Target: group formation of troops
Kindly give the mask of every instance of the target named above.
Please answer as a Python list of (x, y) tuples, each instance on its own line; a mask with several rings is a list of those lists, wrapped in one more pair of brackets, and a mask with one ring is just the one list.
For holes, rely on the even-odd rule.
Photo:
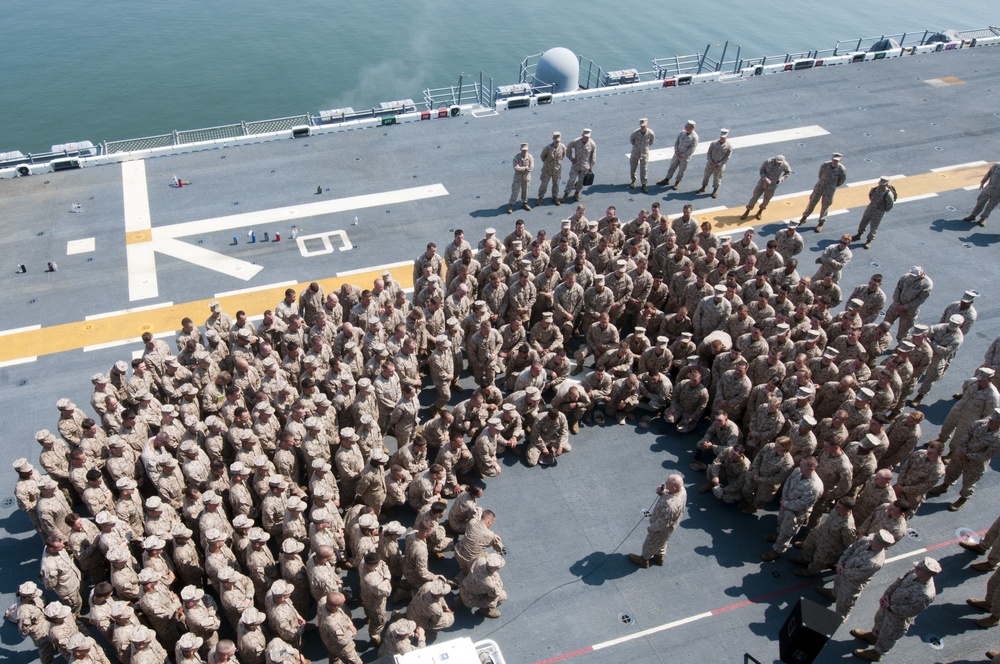
[[(900, 277), (888, 296), (880, 274), (842, 291), (841, 273), (851, 258), (849, 235), (822, 252), (811, 277), (797, 271), (804, 242), (796, 220), (759, 246), (752, 228), (734, 241), (693, 218), (690, 205), (671, 220), (654, 204), (623, 225), (613, 207), (593, 221), (580, 204), (554, 235), (529, 231), (522, 219), (503, 238), (490, 228), (473, 246), (459, 229), (441, 253), (433, 242), (414, 260), (412, 298), (387, 270), (367, 289), (346, 282), (329, 294), (315, 281), (298, 293), (293, 288), (255, 325), (242, 310), (230, 317), (216, 301), (202, 327), (186, 317), (172, 345), (145, 333), (142, 356), (93, 376), (89, 411), (61, 398), (57, 426), (37, 432), (40, 472), (25, 457), (15, 461), (17, 501), (45, 542), (39, 583), (24, 582), (11, 615), (47, 664), (57, 652), (75, 662), (182, 663), (304, 664), (303, 637), (314, 629), (334, 662), (360, 663), (350, 609), (363, 605), (370, 645), (382, 655), (410, 652), (453, 625), (459, 606), (496, 619), (507, 596), (500, 576), (506, 548), (493, 528), (497, 515), (479, 505), (489, 478), (501, 474), (503, 455), (518, 455), (526, 466), (557, 464), (581, 426), (631, 422), (645, 430), (656, 420), (684, 435), (712, 422), (694, 446), (693, 470), (707, 475), (699, 489), (754, 515), (780, 496), (779, 529), (763, 559), (774, 560), (797, 545), (801, 576), (815, 576), (836, 565), (836, 583), (827, 593), (845, 616), (928, 494), (942, 494), (962, 480), (952, 511), (963, 508), (1000, 446), (1000, 337), (962, 388), (937, 440), (921, 448), (921, 400), (943, 376), (976, 321), (975, 291), (967, 291), (938, 317), (920, 314), (934, 284), (919, 265)], [(938, 562), (926, 558), (885, 592), (873, 630), (856, 634), (875, 645), (858, 656), (878, 661), (933, 597)], [(642, 552), (629, 558), (642, 568), (663, 564), (666, 545), (687, 504), (682, 475), (673, 473), (657, 491)], [(587, 132), (570, 146), (573, 188), (592, 166), (597, 151)], [(999, 576), (978, 606), (992, 612), (982, 626), (1000, 623)], [(983, 542), (966, 547), (991, 556), (982, 569), (996, 569), (999, 522)], [(714, 173), (716, 192), (728, 153), (710, 150), (704, 185)], [(764, 202), (782, 176), (779, 167), (762, 175)], [(692, 152), (698, 140), (690, 121), (677, 144)], [(687, 163), (680, 149), (667, 177), (682, 178)], [(839, 182), (843, 173), (837, 157), (820, 170)], [(822, 199), (821, 224), (830, 203), (819, 184), (809, 210)], [(652, 145), (652, 133), (643, 121), (634, 144)], [(646, 167), (640, 153), (634, 163), (646, 188)]]
[[(557, 207), (571, 198), (578, 203), (588, 174), (592, 179), (598, 151), (590, 128), (585, 128), (579, 138), (563, 145), (561, 132), (554, 131), (551, 142), (540, 151), (540, 184), (535, 205), (541, 206), (551, 187), (551, 200)], [(822, 164), (799, 224), (804, 224), (819, 205), (818, 222), (814, 229), (817, 233), (822, 231), (837, 189), (847, 182), (847, 172), (840, 153), (834, 153), (829, 161)], [(759, 203), (754, 219), (760, 220), (780, 184), (793, 172), (784, 155), (777, 155), (764, 161), (759, 168), (759, 177), (741, 219), (746, 221)], [(869, 203), (864, 211), (856, 233), (848, 236), (855, 243), (867, 233), (863, 248), (870, 249), (885, 214), (893, 208), (898, 193), (884, 175), (869, 192)], [(677, 191), (700, 141), (694, 120), (688, 120), (674, 140), (673, 152), (666, 176), (655, 184)], [(641, 118), (637, 129), (630, 133), (630, 189), (640, 188), (643, 193), (648, 193), (648, 164), (655, 135), (646, 118)], [(732, 155), (729, 129), (722, 128), (717, 139), (709, 144), (701, 185), (695, 194), (705, 194), (711, 180), (711, 198), (717, 198), (726, 167)], [(533, 209), (528, 203), (532, 172), (536, 163), (529, 151), (529, 143), (524, 142), (512, 161), (514, 175), (506, 213), (512, 214), (519, 197), (524, 211)], [(993, 164), (983, 177), (974, 210), (962, 220), (983, 226), (1000, 199), (1000, 164)], [(561, 199), (559, 193), (563, 162), (568, 158), (571, 166)]]

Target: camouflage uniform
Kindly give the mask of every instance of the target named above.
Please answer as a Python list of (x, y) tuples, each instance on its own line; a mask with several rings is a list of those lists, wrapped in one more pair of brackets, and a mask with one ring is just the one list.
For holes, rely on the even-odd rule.
[(894, 487), (897, 497), (904, 498), (910, 505), (908, 516), (912, 516), (924, 501), (928, 492), (945, 476), (946, 468), (941, 458), (933, 462), (928, 456), (925, 449), (914, 451), (900, 466)]
[(675, 140), (674, 147), (674, 153), (666, 177), (659, 183), (668, 184), (676, 171), (677, 177), (675, 184), (675, 188), (679, 184), (683, 177), (687, 167), (697, 147), (699, 140), (698, 134), (693, 130), (689, 133), (685, 131), (680, 132)]
[(1000, 200), (1000, 164), (993, 164), (982, 179), (980, 187), (981, 191), (977, 198), (975, 207), (970, 215), (964, 219), (971, 222), (978, 214), (981, 222), (985, 221), (990, 215), (993, 209)]
[(553, 199), (557, 198), (560, 184), (562, 163), (566, 156), (567, 148), (560, 142), (555, 140), (550, 144), (546, 145), (543, 149), (540, 156), (542, 163), (538, 196), (539, 203), (543, 199), (550, 181), (552, 182), (552, 195)]
[[(886, 310), (884, 321), (892, 323), (899, 319), (899, 326), (896, 336), (896, 341), (902, 341), (906, 336), (916, 320), (920, 307), (929, 296), (933, 288), (933, 281), (925, 275), (915, 276), (909, 273), (900, 278), (893, 292), (892, 301)], [(902, 311), (897, 310), (902, 307)]]
[(790, 548), (792, 539), (808, 519), (814, 505), (823, 493), (824, 488), (822, 480), (817, 472), (813, 472), (811, 476), (807, 478), (803, 476), (800, 469), (794, 469), (782, 488), (781, 508), (779, 514), (779, 530), (773, 548), (774, 553), (782, 554)]
[(713, 193), (719, 189), (726, 166), (731, 156), (732, 151), (732, 147), (728, 140), (716, 140), (711, 143), (707, 151), (707, 159), (701, 188), (703, 192), (708, 187), (710, 176), (713, 180)]
[(755, 456), (748, 472), (742, 493), (745, 501), (752, 504), (754, 508), (760, 509), (773, 499), (794, 468), (794, 461), (790, 453), (786, 452), (773, 442), (765, 445)]
[(380, 636), (386, 622), (386, 601), (392, 594), (391, 574), (388, 566), (385, 561), (380, 560), (373, 566), (364, 565), (360, 570), (360, 583), (361, 599), (369, 626), (369, 632), (370, 638), (375, 639)]
[(885, 548), (873, 552), (870, 545), (875, 535), (868, 535), (862, 537), (846, 548), (837, 562), (838, 570), (834, 584), (834, 592), (836, 596), (836, 611), (846, 620), (864, 588), (871, 579), (882, 567), (885, 561)]
[(744, 216), (749, 216), (749, 211), (753, 209), (759, 199), (763, 195), (761, 203), (760, 212), (765, 211), (779, 183), (791, 173), (791, 167), (782, 155), (764, 161), (759, 168), (759, 180), (746, 206), (747, 210)]
[(875, 616), (872, 632), (878, 640), (873, 649), (880, 655), (884, 655), (890, 650), (897, 640), (905, 634), (917, 615), (929, 606), (937, 596), (933, 579), (923, 582), (916, 577), (915, 573), (912, 569), (889, 585), (883, 596), (888, 599), (889, 608), (880, 607)]
[(528, 190), (530, 183), (531, 175), (534, 165), (534, 158), (527, 150), (527, 144), (524, 144), (524, 150), (513, 157), (512, 162), (514, 174), (511, 189), (511, 195), (508, 204), (508, 208), (512, 207), (519, 195), (523, 204), (527, 205)]
[[(596, 144), (591, 137), (585, 143), (581, 137), (570, 142), (567, 146), (567, 155), (570, 159), (572, 165), (564, 193), (563, 202), (569, 197), (571, 191), (578, 198), (583, 186), (583, 177), (592, 170), (596, 162), (597, 149)], [(588, 129), (584, 135), (589, 137), (590, 133)]]
[(647, 185), (647, 168), (649, 156), (649, 147), (654, 144), (655, 138), (655, 133), (642, 122), (641, 127), (631, 133), (629, 140), (632, 147), (630, 157), (630, 178), (633, 187), (636, 180), (636, 172), (638, 168), (641, 185)]
[(973, 423), (967, 430), (963, 438), (952, 441), (953, 458), (947, 466), (941, 486), (946, 490), (961, 476), (963, 481), (960, 496), (967, 499), (973, 495), (976, 484), (986, 471), (990, 460), (1000, 452), (1000, 430), (989, 431), (989, 418), (984, 418)]
[(802, 223), (812, 213), (816, 205), (822, 200), (822, 204), (820, 208), (819, 225), (823, 225), (825, 221), (837, 187), (843, 185), (847, 178), (846, 169), (837, 157), (836, 161), (825, 162), (819, 167), (818, 179), (811, 194), (806, 208), (803, 212), (801, 218)]
[(820, 574), (836, 563), (838, 559), (845, 550), (857, 540), (857, 533), (854, 516), (850, 512), (845, 516), (835, 509), (829, 512), (820, 525), (810, 531), (802, 545), (802, 557), (807, 564), (806, 571), (812, 575)]

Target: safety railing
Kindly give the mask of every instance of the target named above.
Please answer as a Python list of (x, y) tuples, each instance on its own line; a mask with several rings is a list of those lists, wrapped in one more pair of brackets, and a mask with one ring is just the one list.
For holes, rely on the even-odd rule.
[(495, 104), (493, 78), (481, 71), (472, 75), (461, 74), (457, 85), (438, 88), (429, 88), (424, 90), (424, 105), (427, 111), (454, 106), (473, 105), (478, 105), (485, 108), (493, 108)]
[[(961, 31), (922, 31), (838, 41), (833, 48), (750, 58), (742, 58), (742, 46), (728, 42), (720, 45), (709, 44), (702, 53), (652, 59), (652, 70), (644, 71), (633, 69), (607, 71), (590, 59), (579, 55), (579, 88), (587, 89), (716, 72), (738, 74), (747, 68), (836, 56), (854, 52), (876, 50), (888, 45), (906, 48), (935, 42), (966, 41), (1000, 37), (1000, 27), (990, 27)], [(192, 130), (176, 130), (167, 134), (104, 142), (85, 151), (64, 149), (60, 146), (50, 152), (23, 155), (19, 152), (0, 153), (0, 168), (28, 164), (46, 163), (60, 158), (105, 155), (172, 147), (223, 139), (243, 138), (289, 130), (302, 126), (322, 126), (339, 122), (411, 112), (416, 108), (410, 99), (359, 111), (349, 108), (312, 115), (308, 114), (257, 121), (243, 121), (239, 123)], [(489, 109), (496, 108), (497, 92), (493, 78), (481, 72), (473, 75), (460, 75), (458, 85), (425, 89), (423, 103), (427, 110), (456, 106), (476, 105)], [(532, 96), (553, 91), (553, 84), (537, 77), (537, 66), (542, 54), (525, 57), (520, 64), (519, 83), (528, 85)], [(717, 58), (713, 51), (721, 46), (721, 52)]]

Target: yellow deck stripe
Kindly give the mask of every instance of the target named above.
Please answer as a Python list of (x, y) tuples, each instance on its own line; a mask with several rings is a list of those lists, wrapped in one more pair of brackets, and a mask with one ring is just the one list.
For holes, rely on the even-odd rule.
[[(190, 317), (200, 325), (208, 315), (208, 298), (153, 310), (130, 313), (94, 320), (67, 323), (8, 335), (0, 346), (0, 362), (40, 356), (138, 337), (146, 331), (156, 333), (180, 329), (181, 318)], [(978, 184), (988, 166), (980, 165), (934, 173), (928, 173), (892, 180), (900, 197), (951, 191)], [(712, 221), (717, 231), (729, 231), (735, 228), (758, 226), (799, 216), (806, 205), (807, 195), (772, 202), (760, 221), (744, 222), (739, 219), (745, 207), (730, 208), (703, 215), (697, 215), (699, 219)], [(240, 309), (256, 315), (276, 305), (283, 297), (285, 286), (272, 289), (220, 298), (223, 310), (231, 315)], [(868, 204), (868, 185), (838, 189), (834, 204), (835, 209), (862, 208)], [(326, 292), (331, 292), (347, 281), (367, 288), (382, 273), (382, 268), (374, 268), (369, 271), (351, 274), (348, 278), (334, 277), (318, 280)], [(405, 288), (412, 288), (412, 268), (407, 265), (391, 267), (392, 276)], [(300, 291), (309, 284), (305, 282), (292, 287)], [(830, 223), (836, 227), (838, 223), (835, 216)], [(788, 188), (791, 183), (786, 181), (783, 187)]]

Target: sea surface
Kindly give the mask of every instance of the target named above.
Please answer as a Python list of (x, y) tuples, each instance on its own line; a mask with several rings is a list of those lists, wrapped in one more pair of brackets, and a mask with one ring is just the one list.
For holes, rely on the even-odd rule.
[(980, 28), (1000, 23), (998, 5), (982, 0), (903, 0), (767, 3), (712, 0), (689, 3), (619, 0), (615, 2), (531, 0), (452, 2), (445, 0), (384, 0), (363, 3), (308, 0), (297, 2), (174, 0), (170, 2), (50, 0), (46, 2), (5, 2), (0, 17), (0, 150), (45, 151), (53, 144), (81, 140), (99, 142), (306, 113), (347, 106), (362, 110), (383, 101), (411, 98), (420, 103), (424, 88), (456, 84), (460, 73), (486, 72), (497, 85), (517, 82), (519, 63), (525, 56), (563, 45), (608, 70), (632, 67), (647, 71), (653, 58), (702, 52), (710, 42), (740, 44), (744, 58), (834, 47), (837, 41), (912, 31)]

